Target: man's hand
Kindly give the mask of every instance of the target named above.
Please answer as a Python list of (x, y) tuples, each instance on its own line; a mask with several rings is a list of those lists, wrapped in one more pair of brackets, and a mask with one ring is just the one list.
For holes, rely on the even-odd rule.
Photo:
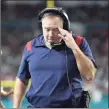
[(76, 43), (73, 37), (72, 38), (72, 33), (69, 32), (61, 28), (58, 28), (59, 32), (58, 36), (60, 36), (64, 41), (69, 48), (71, 48), (74, 54), (76, 61), (78, 69), (80, 72), (80, 73), (82, 76), (83, 77), (88, 81), (92, 81), (94, 79), (96, 71), (96, 69), (92, 62), (81, 50)]
[(59, 27), (58, 29), (60, 33), (60, 34), (57, 35), (60, 36), (64, 41), (68, 47), (72, 49), (72, 47), (76, 47), (77, 45), (73, 37), (72, 36), (72, 32), (69, 32)]

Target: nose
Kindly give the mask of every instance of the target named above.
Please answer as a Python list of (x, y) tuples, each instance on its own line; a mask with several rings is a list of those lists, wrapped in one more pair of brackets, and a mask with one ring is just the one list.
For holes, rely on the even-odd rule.
[(51, 29), (49, 32), (49, 36), (53, 36), (53, 31)]

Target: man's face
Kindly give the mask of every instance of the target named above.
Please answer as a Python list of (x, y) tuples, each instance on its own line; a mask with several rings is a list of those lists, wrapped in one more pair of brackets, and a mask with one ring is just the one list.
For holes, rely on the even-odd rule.
[(64, 28), (63, 27), (63, 21), (60, 17), (56, 16), (45, 16), (42, 20), (42, 26), (44, 38), (45, 42), (54, 43), (59, 43), (62, 39), (58, 36), (59, 32), (58, 27)]

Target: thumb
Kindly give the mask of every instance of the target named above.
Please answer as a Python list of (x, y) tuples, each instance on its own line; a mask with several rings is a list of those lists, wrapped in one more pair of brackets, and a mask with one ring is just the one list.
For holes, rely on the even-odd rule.
[(65, 37), (63, 35), (59, 34), (57, 35), (60, 37), (64, 40), (65, 40)]

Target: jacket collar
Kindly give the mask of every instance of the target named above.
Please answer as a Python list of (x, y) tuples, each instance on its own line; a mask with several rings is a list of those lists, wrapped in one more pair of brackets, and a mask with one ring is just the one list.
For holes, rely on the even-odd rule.
[(40, 35), (36, 37), (35, 36), (35, 40), (34, 38), (33, 41), (32, 45), (36, 46), (37, 47), (41, 46), (45, 46), (44, 38), (42, 34)]

